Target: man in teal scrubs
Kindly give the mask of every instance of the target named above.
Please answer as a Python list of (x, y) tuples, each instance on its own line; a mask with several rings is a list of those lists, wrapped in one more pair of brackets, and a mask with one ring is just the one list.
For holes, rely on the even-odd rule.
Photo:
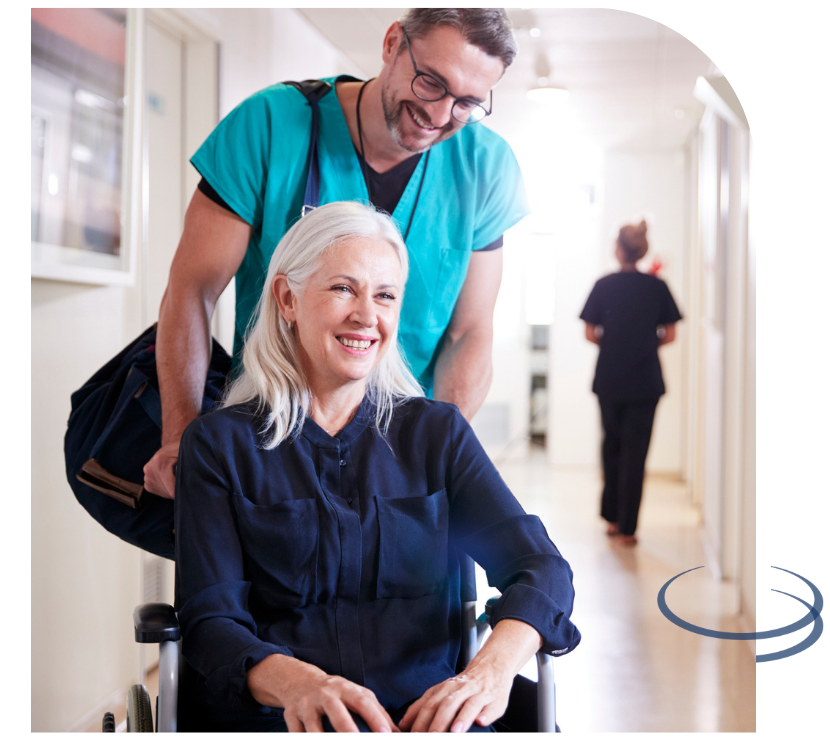
[[(484, 401), (492, 376), (492, 317), (502, 273), (501, 240), (503, 233), (527, 214), (522, 177), (511, 149), (501, 138), (478, 122), (492, 111), (492, 90), (515, 55), (515, 45), (504, 9), (412, 9), (387, 30), (382, 49), (383, 68), (378, 77), (365, 83), (351, 78), (330, 78), (333, 89), (321, 98), (319, 138), (320, 203), (353, 199), (369, 201), (391, 213), (405, 237), (410, 256), (410, 274), (401, 315), (399, 335), (405, 356), (427, 392), (439, 400), (455, 403), (469, 420)], [(293, 86), (278, 84), (251, 96), (225, 117), (191, 160), (204, 179), (190, 204), (160, 312), (156, 350), (163, 411), (162, 448), (145, 468), (145, 488), (156, 494), (172, 498), (179, 439), (186, 425), (197, 416), (209, 358), (211, 316), (216, 301), (234, 274), (236, 278), (235, 358), (239, 358), (246, 328), (261, 292), (270, 257), (281, 237), (300, 215), (306, 183), (311, 111), (304, 97)]]

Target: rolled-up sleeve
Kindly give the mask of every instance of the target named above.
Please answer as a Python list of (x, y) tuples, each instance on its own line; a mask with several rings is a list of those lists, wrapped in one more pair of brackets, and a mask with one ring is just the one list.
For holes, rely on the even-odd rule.
[(447, 471), (447, 488), (450, 499), (451, 532), (458, 545), (486, 570), (489, 584), (503, 592), (495, 610), (493, 624), (505, 618), (520, 620), (534, 627), (543, 638), (542, 651), (551, 654), (564, 654), (574, 649), (582, 639), (579, 631), (570, 620), (574, 600), (573, 575), (571, 569), (549, 537), (540, 519), (525, 513), (484, 451), (466, 420), (456, 410), (452, 424), (452, 445)]
[(262, 641), (257, 635), (257, 626), (248, 608), (248, 598), (251, 584), (245, 577), (241, 542), (233, 506), (229, 472), (217, 454), (202, 420), (198, 419), (188, 426), (181, 440), (175, 495), (176, 553), (180, 593), (179, 619), (182, 627), (183, 653), (188, 662), (206, 679), (206, 688), (232, 706), (254, 702), (247, 688), (247, 671), (270, 654), (293, 654), (287, 648)]

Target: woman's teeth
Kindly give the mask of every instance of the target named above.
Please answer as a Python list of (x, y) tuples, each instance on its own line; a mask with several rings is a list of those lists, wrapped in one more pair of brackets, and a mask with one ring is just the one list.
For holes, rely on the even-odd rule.
[(364, 341), (362, 340), (355, 340), (338, 337), (338, 341), (345, 346), (352, 348), (359, 349), (366, 349), (370, 347), (372, 342), (368, 340)]

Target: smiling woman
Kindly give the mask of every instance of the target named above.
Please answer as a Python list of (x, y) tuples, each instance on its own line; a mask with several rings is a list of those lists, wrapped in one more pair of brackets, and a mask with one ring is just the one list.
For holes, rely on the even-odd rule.
[[(397, 349), (398, 316), (408, 269), (407, 251), (390, 217), (358, 202), (337, 202), (314, 209), (291, 228), (275, 250), (243, 356), (243, 372), (231, 388), (223, 408), (192, 421), (182, 437), (176, 486), (176, 541), (184, 657), (199, 675), (191, 706), (180, 712), (179, 729), (193, 731), (321, 731), (327, 722), (337, 730), (483, 731), (504, 713), (516, 673), (535, 652), (566, 654), (577, 646), (581, 636), (569, 618), (573, 603), (572, 573), (536, 516), (528, 516), (510, 493), (456, 405), (425, 399)], [(461, 643), (460, 559), (464, 552), (480, 563), (503, 594), (494, 611), (492, 635), (466, 668), (458, 665)]]
[(396, 227), (387, 216), (353, 201), (324, 205), (296, 223), (282, 239), (271, 260), (263, 291), (243, 353), (244, 371), (229, 390), (225, 406), (257, 400), (261, 408), (268, 407), (269, 448), (277, 446), (294, 429), (301, 429), (307, 413), (326, 430), (339, 431), (349, 420), (367, 391), (377, 407), (376, 424), (378, 430), (387, 428), (396, 399), (424, 394), (401, 357), (397, 344), (398, 319), (408, 270), (407, 250)]

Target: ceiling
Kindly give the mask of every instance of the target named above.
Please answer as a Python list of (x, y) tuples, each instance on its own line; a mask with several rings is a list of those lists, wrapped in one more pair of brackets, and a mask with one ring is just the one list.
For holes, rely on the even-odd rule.
[[(538, 112), (554, 115), (526, 98), (526, 90), (536, 83), (539, 55), (544, 55), (551, 69), (551, 82), (569, 89), (568, 114), (578, 122), (579, 131), (603, 148), (681, 149), (702, 113), (702, 106), (691, 94), (698, 76), (718, 73), (712, 61), (693, 44), (667, 27), (639, 15), (610, 9), (509, 9), (519, 47), (519, 55), (494, 92), (494, 117), (488, 120), (503, 134), (506, 119), (518, 120)], [(383, 9), (304, 8), (299, 11), (367, 76), (374, 76), (380, 70), (380, 49), (385, 29), (402, 14), (401, 8)], [(540, 36), (531, 37), (530, 28), (539, 28)], [(495, 121), (500, 112), (503, 120)]]

